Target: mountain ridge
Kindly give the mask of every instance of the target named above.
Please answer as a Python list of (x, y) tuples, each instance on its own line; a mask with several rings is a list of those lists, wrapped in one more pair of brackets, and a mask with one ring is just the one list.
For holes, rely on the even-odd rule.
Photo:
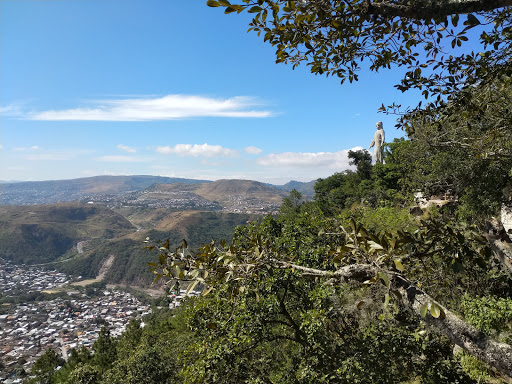
[[(146, 175), (134, 175), (130, 176), (97, 176), (82, 178), (59, 180), (11, 182), (0, 182), (0, 205), (19, 205), (50, 204), (59, 202), (84, 201), (91, 197), (97, 197), (101, 195), (117, 195), (140, 191), (148, 188), (155, 184), (166, 185), (180, 184), (184, 185), (205, 184), (211, 184), (215, 185), (226, 183), (257, 183), (259, 189), (263, 191), (265, 185), (278, 191), (288, 192), (295, 188), (306, 197), (312, 197), (314, 193), (313, 186), (315, 181), (307, 182), (292, 181), (283, 185), (276, 185), (249, 180), (235, 179), (223, 179), (215, 181), (195, 179), (176, 178)], [(209, 196), (208, 188), (203, 187), (203, 194)]]

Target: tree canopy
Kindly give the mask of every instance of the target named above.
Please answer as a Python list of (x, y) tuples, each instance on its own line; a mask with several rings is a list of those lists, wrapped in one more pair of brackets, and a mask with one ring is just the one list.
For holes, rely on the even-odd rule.
[[(160, 253), (158, 262), (151, 264), (154, 274), (172, 280), (189, 280), (191, 289), (201, 283), (206, 296), (195, 309), (193, 328), (213, 345), (199, 350), (206, 355), (190, 368), (199, 382), (242, 382), (248, 371), (271, 378), (267, 382), (278, 382), (287, 374), (272, 366), (273, 359), (283, 360), (298, 373), (290, 382), (398, 382), (419, 380), (423, 382), (470, 382), (481, 379), (475, 372), (512, 378), (512, 344), (507, 332), (511, 324), (512, 250), (509, 237), (488, 219), (496, 215), (507, 198), (502, 189), (512, 180), (512, 149), (510, 103), (511, 1), (428, 1), (241, 0), (236, 2), (208, 0), (210, 7), (224, 7), (227, 14), (246, 11), (254, 15), (249, 27), (276, 48), (277, 62), (309, 65), (313, 73), (338, 76), (341, 80), (357, 81), (358, 71), (363, 67), (375, 71), (405, 66), (405, 75), (395, 86), (400, 90), (420, 89), (427, 102), (405, 110), (393, 104), (381, 110), (401, 114), (398, 125), (405, 129), (411, 140), (398, 140), (386, 146), (384, 163), (372, 166), (367, 151), (350, 152), (349, 157), (356, 168), (317, 181), (314, 203), (296, 204), (298, 195), (288, 197), (282, 217), (240, 228), (231, 243), (209, 243), (196, 252), (183, 245), (173, 250), (168, 242), (149, 246)], [(417, 219), (402, 213), (412, 204), (412, 193), (419, 190), (429, 194), (450, 194), (452, 203), (442, 208), (434, 208)], [(428, 341), (436, 340), (434, 350), (421, 353), (415, 349), (426, 333)], [(269, 359), (266, 370), (257, 370), (250, 362), (259, 355)], [(415, 363), (417, 353), (428, 356), (433, 371)], [(487, 327), (495, 309), (506, 327)], [(478, 52), (468, 51), (470, 39), (478, 42)], [(453, 344), (465, 352), (458, 358), (449, 347)], [(401, 353), (413, 355), (411, 365), (404, 364)], [(208, 369), (214, 362), (222, 362), (217, 369)], [(382, 355), (371, 353), (372, 348), (378, 348)], [(388, 364), (379, 364), (384, 355)]]
[[(357, 81), (361, 67), (376, 71), (399, 67), (407, 68), (403, 77), (397, 80), (396, 87), (403, 92), (412, 89), (419, 89), (428, 101), (426, 105), (418, 104), (414, 109), (405, 108), (406, 117), (400, 124), (405, 124), (407, 118), (414, 114), (431, 112), (445, 106), (450, 97), (462, 90), (483, 83), (488, 83), (503, 76), (509, 77), (512, 72), (510, 64), (512, 51), (511, 42), (511, 0), (393, 0), (374, 1), (360, 0), (295, 0), (240, 0), (231, 2), (227, 0), (210, 0), (206, 3), (212, 7), (224, 7), (226, 14), (246, 11), (254, 15), (248, 29), (257, 33), (276, 48), (276, 63), (290, 63), (294, 68), (303, 62), (309, 65), (312, 73), (338, 76), (342, 81)], [(393, 112), (397, 106), (391, 105), (386, 109)], [(479, 44), (468, 44), (469, 40)]]

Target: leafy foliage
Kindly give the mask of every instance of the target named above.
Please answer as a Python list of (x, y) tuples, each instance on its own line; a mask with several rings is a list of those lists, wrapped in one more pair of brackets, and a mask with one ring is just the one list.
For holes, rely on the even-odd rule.
[(121, 383), (164, 383), (173, 384), (182, 382), (178, 374), (177, 359), (179, 352), (187, 345), (190, 332), (187, 330), (183, 311), (178, 310), (172, 313), (168, 310), (159, 310), (155, 309), (154, 313), (144, 319), (147, 323), (143, 326), (140, 321), (132, 320), (121, 337), (116, 339), (112, 338), (106, 328), (102, 329), (100, 336), (93, 346), (94, 354), (84, 347), (77, 350), (71, 350), (69, 359), (65, 362), (59, 358), (55, 351), (51, 350), (36, 361), (32, 370), (35, 377), (31, 382), (38, 383), (50, 383), (54, 384), (63, 383), (75, 384), (102, 383), (106, 384)]
[(319, 179), (315, 186), (315, 199), (323, 211), (328, 214), (340, 213), (344, 209), (364, 204), (368, 205), (373, 208), (403, 202), (405, 199), (402, 193), (403, 186), (399, 184), (407, 168), (406, 163), (402, 160), (404, 148), (410, 145), (408, 141), (396, 140), (392, 143), (385, 144), (383, 156), (386, 164), (377, 164), (372, 167), (372, 160), (370, 154), (366, 151), (349, 151), (350, 164), (356, 166), (356, 172), (350, 170), (335, 174), (325, 179)]
[(509, 343), (512, 342), (512, 298), (501, 298), (493, 296), (479, 297), (471, 298), (466, 296), (463, 301), (462, 306), (465, 317), (469, 322), (479, 329), (489, 334), (492, 334), (497, 337), (503, 337), (507, 339)]
[(64, 364), (64, 361), (54, 349), (50, 348), (33, 364), (31, 372), (35, 377), (29, 381), (32, 383), (45, 384), (52, 384), (52, 377), (56, 369)]
[[(210, 0), (206, 3), (212, 7), (225, 7), (225, 13), (239, 13), (245, 11), (254, 15), (248, 29), (263, 36), (264, 40), (276, 48), (276, 63), (290, 63), (294, 68), (305, 61), (312, 73), (338, 76), (342, 81), (358, 81), (358, 71), (364, 66), (375, 72), (400, 66), (406, 69), (403, 77), (396, 86), (401, 91), (412, 89), (420, 90), (426, 99), (433, 100), (424, 107), (420, 104), (408, 113), (401, 122), (406, 123), (411, 115), (427, 113), (446, 105), (446, 99), (462, 90), (467, 90), (480, 83), (487, 83), (501, 76), (511, 76), (510, 62), (511, 56), (510, 36), (511, 30), (510, 1), (479, 1), (435, 2), (415, 0), (411, 1), (365, 1), (361, 0), (339, 1), (240, 0), (235, 2)], [(473, 52), (468, 42), (470, 38), (479, 41), (481, 52)], [(393, 110), (398, 106), (392, 105), (387, 108)]]
[(507, 198), (502, 191), (512, 180), (512, 140), (509, 130), (512, 120), (511, 87), (510, 78), (506, 78), (490, 83), (483, 83), (457, 95), (451, 103), (443, 110), (438, 111), (434, 119), (421, 116), (410, 120), (408, 132), (412, 139), (405, 155), (409, 164), (413, 165), (405, 175), (405, 181), (411, 188), (420, 189), (428, 195), (434, 195), (450, 192), (454, 198), (460, 201), (459, 211), (465, 219), (475, 219), (496, 215), (502, 204)]
[[(152, 271), (173, 280), (185, 280), (204, 284), (206, 297), (198, 300), (193, 308), (190, 326), (200, 338), (201, 343), (192, 345), (187, 358), (190, 365), (184, 376), (191, 382), (244, 382), (243, 377), (263, 375), (282, 378), (290, 375), (284, 369), (305, 374), (293, 377), (297, 382), (380, 381), (390, 382), (414, 379), (429, 372), (426, 381), (439, 382), (449, 376), (454, 380), (469, 380), (455, 360), (451, 360), (451, 350), (441, 336), (425, 329), (424, 324), (403, 305), (403, 295), (391, 280), (406, 278), (429, 292), (437, 300), (427, 301), (417, 310), (424, 319), (445, 319), (447, 306), (458, 310), (462, 293), (477, 295), (494, 293), (488, 282), (492, 279), (490, 252), (481, 236), (471, 227), (455, 223), (443, 216), (427, 218), (411, 226), (409, 231), (371, 233), (351, 218), (325, 218), (317, 211), (305, 210), (295, 215), (266, 220), (239, 228), (231, 244), (207, 244), (197, 253), (188, 250), (185, 243), (174, 251), (168, 242), (149, 247), (160, 252), (159, 262), (152, 264)], [(437, 354), (430, 363), (443, 368), (443, 372), (427, 370), (419, 365), (402, 365), (405, 355), (424, 354), (424, 349), (415, 349), (425, 333), (438, 348), (445, 348), (446, 354)], [(379, 266), (365, 281), (366, 285), (335, 283), (339, 271), (362, 264)], [(393, 361), (384, 367), (377, 364), (379, 357), (368, 352), (376, 347)], [(252, 364), (261, 355), (267, 356), (265, 369), (257, 368)], [(271, 362), (276, 359), (288, 362), (278, 370)], [(378, 338), (384, 345), (369, 347)], [(322, 283), (326, 277), (333, 285)], [(393, 348), (398, 342), (402, 348)], [(295, 361), (297, 354), (303, 358)]]

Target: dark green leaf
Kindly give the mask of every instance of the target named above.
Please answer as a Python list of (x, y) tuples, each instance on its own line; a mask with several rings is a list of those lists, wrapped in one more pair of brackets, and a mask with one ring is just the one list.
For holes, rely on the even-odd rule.
[(218, 328), (216, 323), (212, 322), (211, 322), (207, 324), (207, 327), (210, 329), (214, 330)]
[(382, 280), (382, 281), (386, 287), (390, 287), (388, 286), (390, 285), (389, 278), (386, 273), (382, 272), (378, 272), (377, 277)]
[(466, 25), (474, 26), (475, 25), (479, 25), (480, 23), (480, 22), (477, 17), (472, 14), (468, 14), (467, 17), (467, 22), (463, 23)]
[(254, 6), (252, 7), (247, 11), (250, 13), (255, 13), (260, 12), (264, 9), (258, 6)]

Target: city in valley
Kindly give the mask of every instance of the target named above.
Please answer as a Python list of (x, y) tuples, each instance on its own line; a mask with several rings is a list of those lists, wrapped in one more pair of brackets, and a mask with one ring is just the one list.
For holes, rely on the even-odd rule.
[[(141, 326), (144, 326), (143, 317), (151, 312), (151, 308), (129, 293), (112, 286), (102, 288), (90, 289), (74, 285), (69, 276), (56, 271), (49, 271), (36, 266), (18, 266), (0, 259), (0, 293), (2, 298), (15, 297), (34, 297), (42, 292), (62, 292), (62, 297), (46, 300), (34, 300), (16, 304), (4, 302), (0, 311), (0, 381), (12, 383), (21, 382), (21, 379), (9, 379), (14, 369), (23, 369), (28, 373), (33, 363), (50, 347), (61, 353), (62, 358), (67, 359), (71, 349), (83, 346), (90, 348), (97, 339), (103, 326), (109, 327), (111, 336), (117, 337), (124, 331), (130, 319), (137, 318), (142, 320)], [(176, 306), (184, 295), (178, 295), (171, 300), (170, 307)], [(96, 291), (92, 296), (90, 291)]]
[(67, 360), (73, 349), (88, 348), (94, 353), (93, 345), (104, 327), (108, 328), (111, 336), (115, 338), (123, 333), (131, 319), (137, 319), (145, 326), (144, 317), (158, 308), (176, 307), (185, 296), (185, 292), (165, 298), (162, 291), (152, 290), (157, 297), (150, 298), (142, 287), (148, 287), (154, 279), (147, 265), (156, 256), (144, 250), (146, 240), (170, 239), (171, 244), (181, 244), (185, 238), (191, 249), (197, 249), (203, 244), (232, 238), (236, 227), (268, 215), (276, 214), (289, 188), (304, 187), (305, 183), (294, 182), (285, 186), (273, 186), (249, 180), (220, 180), (214, 182), (146, 176), (106, 176), (71, 180), (1, 184), (0, 237), (0, 382), (18, 383), (31, 374), (32, 365), (51, 348)]

